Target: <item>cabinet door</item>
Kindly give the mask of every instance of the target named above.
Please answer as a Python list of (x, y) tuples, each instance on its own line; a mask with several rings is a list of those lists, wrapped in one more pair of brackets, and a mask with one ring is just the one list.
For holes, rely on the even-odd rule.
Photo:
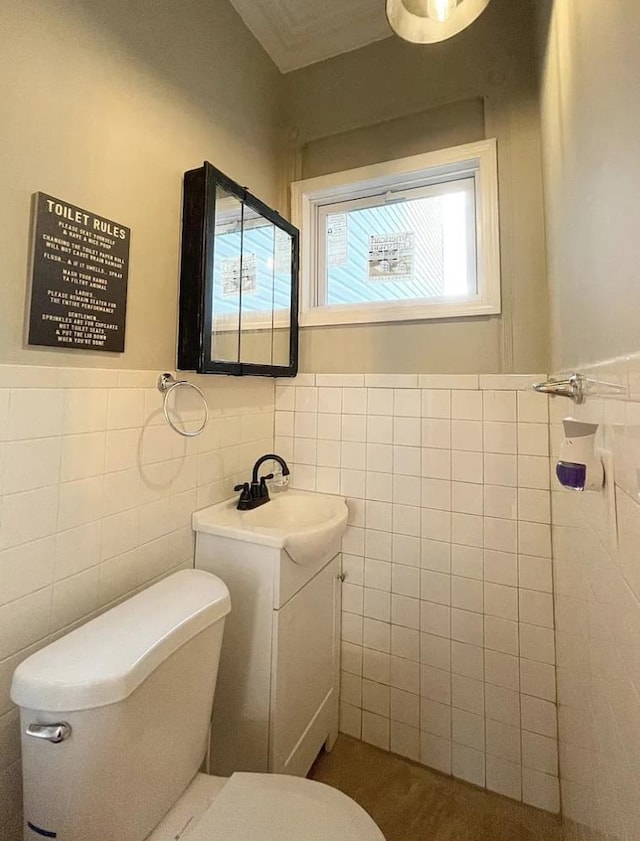
[(271, 721), (270, 768), (272, 772), (305, 776), (325, 742), (335, 737), (338, 713), (339, 610), (340, 596), (338, 575), (341, 570), (337, 556), (279, 610), (274, 612), (274, 632)]

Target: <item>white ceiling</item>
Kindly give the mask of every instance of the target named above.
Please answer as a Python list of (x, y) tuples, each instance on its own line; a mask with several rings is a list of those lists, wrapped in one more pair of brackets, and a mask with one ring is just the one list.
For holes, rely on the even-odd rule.
[(392, 35), (386, 19), (384, 0), (230, 0), (246, 24), (282, 72), (288, 72), (358, 48)]

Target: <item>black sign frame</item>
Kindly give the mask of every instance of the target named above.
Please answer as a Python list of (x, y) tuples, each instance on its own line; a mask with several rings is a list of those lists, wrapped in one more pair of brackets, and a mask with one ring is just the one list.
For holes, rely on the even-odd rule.
[(131, 232), (128, 227), (39, 191), (33, 198), (33, 235), (31, 257), (31, 293), (28, 317), (28, 345), (78, 350), (123, 353), (125, 348), (126, 313)]

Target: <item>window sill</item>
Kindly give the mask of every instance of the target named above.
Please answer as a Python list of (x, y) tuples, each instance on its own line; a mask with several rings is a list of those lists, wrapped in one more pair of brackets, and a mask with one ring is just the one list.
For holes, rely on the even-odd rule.
[(501, 314), (501, 304), (476, 301), (457, 302), (453, 307), (450, 302), (435, 304), (416, 304), (410, 301), (403, 305), (356, 307), (321, 307), (301, 312), (300, 327), (342, 325), (351, 325), (371, 323), (387, 323), (409, 321), (427, 321), (441, 319), (451, 319), (467, 317), (478, 317)]

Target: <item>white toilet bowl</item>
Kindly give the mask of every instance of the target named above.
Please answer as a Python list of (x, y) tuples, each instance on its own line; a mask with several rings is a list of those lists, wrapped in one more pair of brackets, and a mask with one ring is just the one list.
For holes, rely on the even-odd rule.
[(225, 617), (230, 610), (229, 591), (219, 578), (201, 570), (186, 570), (170, 576), (34, 654), (15, 670), (11, 693), (21, 712), (25, 824), (24, 839), (56, 838), (60, 841), (215, 841), (385, 841), (373, 820), (351, 799), (331, 787), (305, 779), (275, 775), (235, 773), (229, 779), (198, 774), (207, 750), (208, 731)]
[(148, 841), (241, 841), (384, 841), (384, 837), (369, 815), (347, 796), (329, 786), (302, 778), (269, 774), (236, 773), (230, 779), (199, 774), (184, 794), (150, 836)]

